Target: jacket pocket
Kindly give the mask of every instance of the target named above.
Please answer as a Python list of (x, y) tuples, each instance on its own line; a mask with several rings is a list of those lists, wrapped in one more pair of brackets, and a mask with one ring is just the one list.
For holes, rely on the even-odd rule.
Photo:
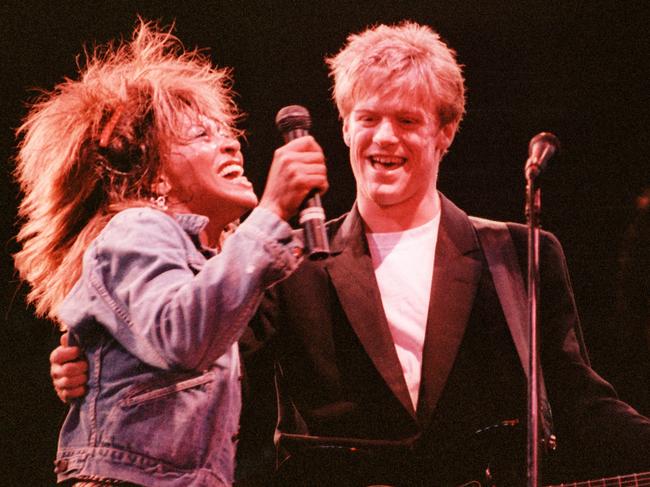
[[(105, 427), (100, 430), (100, 443), (104, 446), (116, 447), (151, 459), (155, 459), (174, 467), (184, 469), (196, 469), (204, 459), (205, 452), (209, 445), (212, 428), (207, 426), (214, 418), (214, 389), (220, 387), (212, 370), (201, 375), (188, 378), (184, 373), (182, 380), (166, 377), (166, 381), (159, 380), (134, 386), (124, 397), (114, 404), (106, 418)], [(174, 379), (178, 381), (170, 383)]]
[(188, 379), (162, 387), (152, 388), (148, 385), (140, 386), (136, 388), (119, 401), (119, 405), (123, 407), (128, 407), (165, 397), (166, 396), (178, 393), (184, 390), (194, 388), (212, 382), (214, 379), (209, 372), (199, 376)]

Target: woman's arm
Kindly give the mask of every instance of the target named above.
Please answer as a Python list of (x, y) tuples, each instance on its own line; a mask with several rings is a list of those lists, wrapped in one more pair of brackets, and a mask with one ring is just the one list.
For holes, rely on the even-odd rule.
[(239, 337), (258, 306), (265, 289), (288, 275), (297, 266), (299, 242), (294, 241), (290, 226), (271, 212), (257, 208), (226, 242), (221, 253), (206, 260), (202, 258), (185, 232), (170, 216), (149, 208), (133, 208), (117, 214), (85, 255), (83, 276), (59, 310), (62, 321), (78, 336), (82, 346), (87, 326), (94, 327), (97, 321), (129, 351), (145, 362), (160, 368), (204, 369), (225, 352)]

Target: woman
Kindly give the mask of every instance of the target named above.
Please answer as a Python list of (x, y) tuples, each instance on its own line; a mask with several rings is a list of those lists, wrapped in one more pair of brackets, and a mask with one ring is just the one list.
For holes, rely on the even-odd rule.
[[(300, 245), (286, 222), (311, 189), (327, 190), (323, 153), (311, 136), (297, 139), (277, 150), (260, 203), (243, 173), (243, 160), (234, 124), (239, 114), (231, 98), (228, 71), (216, 69), (196, 51), (185, 51), (174, 36), (140, 20), (131, 41), (96, 49), (76, 80), (66, 80), (34, 104), (18, 132), (21, 138), (15, 174), (25, 196), (19, 210), (23, 223), (18, 237), (23, 249), (14, 257), (19, 274), (33, 286), (29, 297), (39, 315), (49, 315), (85, 351), (88, 361), (88, 394), (72, 404), (61, 431), (55, 469), (61, 482), (76, 486), (117, 484), (155, 486), (231, 485), (233, 478), (235, 444), (240, 408), (240, 366), (236, 342), (256, 308), (265, 289), (292, 273), (299, 261)], [(238, 218), (252, 208), (249, 218), (235, 229)]]

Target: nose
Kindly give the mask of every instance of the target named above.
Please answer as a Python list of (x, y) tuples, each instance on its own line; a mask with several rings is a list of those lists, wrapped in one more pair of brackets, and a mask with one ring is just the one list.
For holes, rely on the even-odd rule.
[(393, 144), (399, 142), (391, 120), (382, 120), (377, 126), (377, 128), (373, 137), (373, 141), (379, 145), (388, 145)]
[(220, 144), (220, 151), (229, 154), (235, 154), (239, 152), (241, 148), (241, 144), (237, 138), (230, 136), (223, 138)]

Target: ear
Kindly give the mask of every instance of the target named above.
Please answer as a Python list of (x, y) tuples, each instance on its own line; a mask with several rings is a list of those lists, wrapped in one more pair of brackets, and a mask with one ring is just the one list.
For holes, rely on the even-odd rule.
[(437, 136), (437, 145), (443, 154), (448, 150), (454, 139), (455, 135), (457, 131), (458, 123), (454, 122), (446, 125), (439, 130)]
[(343, 119), (343, 128), (342, 126), (343, 139), (345, 143), (349, 148), (350, 144), (349, 123), (348, 125), (349, 116)]
[(162, 196), (166, 196), (170, 191), (172, 187), (167, 176), (163, 174), (159, 177), (157, 182), (153, 186), (153, 192), (157, 195)]

